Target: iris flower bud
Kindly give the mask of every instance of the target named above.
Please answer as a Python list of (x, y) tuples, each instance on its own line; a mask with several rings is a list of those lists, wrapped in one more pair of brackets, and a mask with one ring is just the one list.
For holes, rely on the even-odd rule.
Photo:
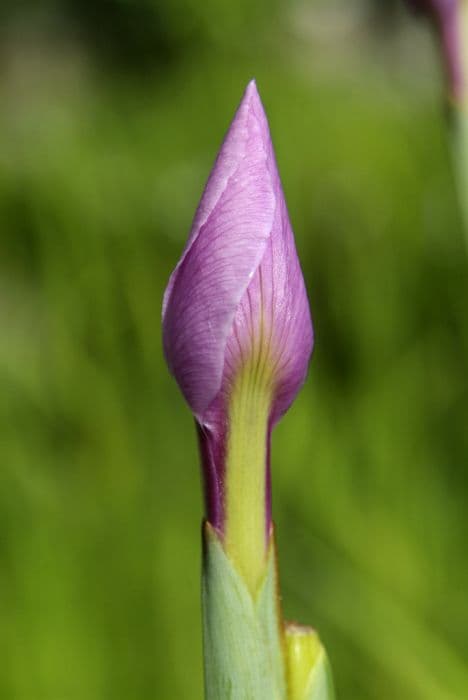
[(184, 252), (169, 281), (163, 304), (163, 341), (167, 363), (198, 423), (204, 475), (208, 521), (222, 534), (226, 549), (253, 588), (263, 569), (268, 545), (271, 522), (269, 460), (269, 441), (272, 427), (289, 407), (305, 378), (313, 341), (313, 334), (308, 302), (274, 154), (266, 117), (254, 80), (248, 86), (221, 148), (201, 199)]

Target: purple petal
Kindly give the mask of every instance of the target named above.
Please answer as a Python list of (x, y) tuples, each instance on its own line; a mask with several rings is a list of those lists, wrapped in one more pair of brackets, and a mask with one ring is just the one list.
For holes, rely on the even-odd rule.
[(163, 308), (164, 349), (169, 366), (194, 414), (203, 424), (206, 412), (221, 390), (226, 361), (234, 366), (239, 352), (238, 342), (248, 343), (252, 324), (257, 324), (261, 306), (268, 322), (279, 371), (277, 397), (273, 413), (274, 421), (286, 410), (304, 379), (312, 343), (312, 332), (308, 304), (272, 147), (266, 116), (253, 80), (248, 86), (216, 161), (200, 203), (186, 247), (166, 290)]
[(254, 82), (248, 87), (222, 146), (202, 197), (184, 253), (169, 282), (163, 305), (163, 328), (165, 353), (169, 366), (194, 414), (202, 421), (203, 415), (221, 388), (226, 342), (231, 329), (236, 310), (262, 258), (271, 233), (275, 209), (273, 158), (265, 115)]
[(313, 342), (313, 336), (309, 305), (280, 181), (277, 174), (275, 184), (276, 209), (270, 237), (261, 262), (237, 309), (232, 329), (226, 347), (226, 361), (231, 360), (223, 373), (227, 382), (234, 378), (239, 355), (246, 358), (252, 354), (255, 341), (263, 330), (266, 352), (273, 366), (272, 372), (275, 386), (271, 415), (272, 426), (289, 407), (305, 379)]

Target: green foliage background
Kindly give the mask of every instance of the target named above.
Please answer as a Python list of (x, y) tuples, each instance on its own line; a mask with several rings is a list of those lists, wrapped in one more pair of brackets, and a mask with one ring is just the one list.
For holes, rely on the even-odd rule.
[(331, 656), (339, 698), (350, 700), (462, 700), (468, 696), (468, 478), (466, 468), (468, 452), (468, 258), (455, 195), (436, 61), (427, 32), (393, 3), (323, 2), (181, 0), (4, 2), (0, 11), (0, 697), (6, 700), (199, 700), (202, 696), (199, 592), (201, 497), (196, 446), (191, 417), (166, 369), (161, 351), (160, 311), (163, 289), (183, 246), (195, 207), (222, 137), (248, 80), (255, 75), (267, 110), (313, 311), (317, 343), (306, 387), (273, 436), (274, 505), (286, 615), (318, 627)]

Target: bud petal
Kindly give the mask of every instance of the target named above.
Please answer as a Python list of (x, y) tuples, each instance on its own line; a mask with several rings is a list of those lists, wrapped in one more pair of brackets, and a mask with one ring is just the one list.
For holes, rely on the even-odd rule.
[(194, 414), (202, 424), (209, 408), (221, 390), (223, 381), (256, 339), (261, 317), (279, 367), (274, 415), (277, 419), (288, 407), (304, 379), (312, 344), (312, 331), (307, 300), (265, 115), (254, 81), (248, 86), (216, 161), (199, 206), (185, 250), (171, 277), (164, 297), (163, 312), (164, 349), (169, 366)]
[(272, 162), (271, 143), (265, 137), (268, 129), (255, 86), (252, 82), (248, 87), (237, 113), (223, 143), (199, 205), (184, 253), (171, 277), (164, 297), (163, 312), (164, 347), (168, 363), (190, 407), (202, 424), (207, 410), (221, 389), (227, 342), (232, 330), (236, 311), (261, 261), (272, 230), (276, 205), (271, 172)]

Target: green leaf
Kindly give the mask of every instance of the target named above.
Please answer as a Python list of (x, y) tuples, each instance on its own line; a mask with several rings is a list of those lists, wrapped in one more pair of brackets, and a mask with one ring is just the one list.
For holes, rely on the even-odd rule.
[(286, 700), (285, 662), (283, 651), (283, 628), (278, 604), (276, 568), (274, 546), (270, 547), (264, 577), (255, 596), (251, 594), (245, 582), (226, 555), (219, 537), (208, 522), (205, 526), (205, 544), (202, 593), (203, 601), (204, 648), (205, 668), (205, 700)]

